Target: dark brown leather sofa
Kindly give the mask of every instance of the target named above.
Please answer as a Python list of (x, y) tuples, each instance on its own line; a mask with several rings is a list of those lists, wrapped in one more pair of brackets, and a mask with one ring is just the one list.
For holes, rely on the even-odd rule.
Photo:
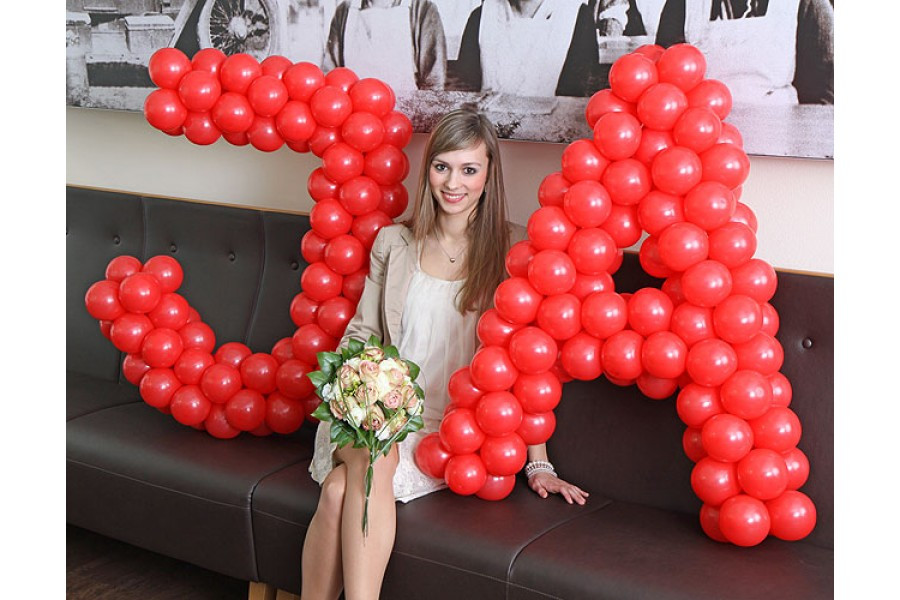
[[(638, 598), (819, 599), (833, 596), (833, 279), (781, 271), (774, 303), (782, 319), (778, 337), (785, 350), (784, 369), (794, 388), (792, 407), (803, 422), (801, 448), (811, 460), (811, 476), (803, 490), (817, 503), (818, 525), (805, 541), (790, 543), (770, 538), (757, 547), (743, 548), (710, 540), (699, 527), (697, 499), (690, 488), (691, 463), (684, 455), (674, 400), (646, 400), (635, 387), (621, 388), (602, 380), (566, 383), (549, 452), (561, 475), (592, 493), (586, 507), (570, 506), (557, 496), (542, 501), (520, 480), (510, 498), (494, 503), (442, 491), (399, 507), (397, 538), (381, 597), (445, 599)], [(307, 424), (293, 435), (220, 440), (180, 424), (143, 402), (121, 373), (121, 357), (84, 309), (84, 293), (114, 256), (128, 253), (142, 259), (170, 252), (186, 270), (182, 292), (217, 333), (217, 344), (240, 340), (256, 351), (269, 352), (274, 342), (295, 332), (287, 311), (305, 265), (299, 251), (300, 237), (310, 227), (306, 216), (71, 187), (67, 189), (67, 523), (237, 578), (298, 594), (300, 585), (300, 556), (306, 528), (316, 506), (319, 488), (306, 473), (312, 451), (312, 427)], [(654, 284), (631, 255), (616, 277), (619, 291)]]

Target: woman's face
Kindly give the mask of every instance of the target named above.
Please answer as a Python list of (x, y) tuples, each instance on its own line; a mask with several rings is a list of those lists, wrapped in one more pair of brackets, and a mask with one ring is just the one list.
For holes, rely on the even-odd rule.
[(428, 177), (432, 194), (444, 215), (469, 215), (476, 207), (484, 191), (488, 174), (489, 160), (485, 143), (480, 141), (477, 145), (464, 149), (437, 154), (431, 161)]

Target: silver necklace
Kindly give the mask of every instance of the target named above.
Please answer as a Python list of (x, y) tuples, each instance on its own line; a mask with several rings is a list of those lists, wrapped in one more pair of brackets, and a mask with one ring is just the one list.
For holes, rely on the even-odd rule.
[(443, 253), (446, 255), (450, 263), (455, 263), (464, 252), (466, 248), (464, 247), (459, 251), (455, 257), (450, 255), (446, 250), (440, 240), (436, 233), (435, 235), (435, 239)]

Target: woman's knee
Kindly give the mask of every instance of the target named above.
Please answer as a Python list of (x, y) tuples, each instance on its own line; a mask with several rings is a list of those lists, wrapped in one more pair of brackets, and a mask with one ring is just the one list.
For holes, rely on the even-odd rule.
[(330, 519), (339, 519), (342, 513), (347, 484), (347, 469), (345, 465), (341, 464), (336, 466), (326, 478), (321, 487), (318, 511)]

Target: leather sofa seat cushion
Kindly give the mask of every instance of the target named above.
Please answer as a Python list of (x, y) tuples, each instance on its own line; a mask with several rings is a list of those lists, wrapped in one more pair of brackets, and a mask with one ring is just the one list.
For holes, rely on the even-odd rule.
[(832, 597), (833, 591), (833, 551), (806, 542), (786, 542), (772, 538), (753, 548), (743, 548), (710, 540), (700, 529), (697, 516), (621, 502), (614, 502), (602, 510), (592, 512), (562, 525), (534, 542), (522, 551), (511, 572), (510, 599), (523, 600), (535, 598), (535, 593), (574, 600), (628, 598), (667, 600), (729, 599), (734, 600), (794, 600)]
[(90, 376), (66, 371), (66, 417), (67, 421), (110, 407), (133, 403), (143, 403), (136, 386), (129, 384), (120, 384)]

